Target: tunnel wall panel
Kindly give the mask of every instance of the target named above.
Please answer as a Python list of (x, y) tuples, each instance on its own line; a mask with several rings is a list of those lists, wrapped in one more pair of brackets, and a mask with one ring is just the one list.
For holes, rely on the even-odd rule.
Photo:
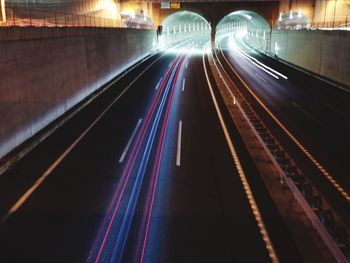
[(127, 68), (153, 51), (153, 41), (156, 36), (154, 31), (130, 29), (86, 29), (14, 28), (0, 28), (0, 158), (53, 121), (97, 89)]
[[(301, 30), (272, 30), (271, 37), (271, 44), (265, 51), (275, 55), (275, 43), (277, 42), (279, 48), (278, 53), (278, 57), (295, 65), (346, 86), (350, 88), (350, 32), (344, 31), (323, 31)], [(259, 49), (261, 40), (250, 34), (247, 39), (249, 44)]]

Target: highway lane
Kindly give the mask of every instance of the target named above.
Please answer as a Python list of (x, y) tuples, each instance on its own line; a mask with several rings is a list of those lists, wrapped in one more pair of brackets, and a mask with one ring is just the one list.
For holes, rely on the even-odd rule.
[[(242, 185), (214, 107), (205, 78), (201, 57), (195, 54), (185, 66), (183, 75), (179, 76), (177, 93), (174, 98), (173, 110), (171, 114), (168, 137), (166, 143), (168, 149), (164, 153), (159, 178), (159, 186), (156, 192), (152, 219), (150, 223), (146, 249), (144, 254), (145, 262), (269, 262), (269, 257), (255, 220), (252, 209)], [(230, 130), (240, 149), (239, 155), (245, 160), (243, 164), (249, 175), (249, 181), (252, 185), (258, 201), (258, 205), (262, 207), (263, 216), (273, 237), (281, 262), (302, 262), (297, 250), (275, 207), (248, 154), (226, 111), (225, 118), (229, 123)], [(136, 262), (135, 249), (129, 248), (122, 262)], [(130, 243), (137, 244), (137, 235), (130, 238)], [(220, 100), (221, 108), (225, 110), (224, 102)], [(138, 215), (143, 215), (141, 206)], [(178, 155), (181, 150), (180, 162)], [(215, 95), (220, 98), (219, 92)], [(179, 149), (179, 140), (181, 145)]]
[[(177, 102), (172, 113), (173, 125), (169, 127), (169, 134), (167, 141), (169, 151), (165, 152), (159, 180), (159, 186), (155, 201), (154, 212), (151, 223), (145, 262), (230, 262), (234, 261), (261, 262), (270, 262), (268, 254), (234, 166), (211, 100), (205, 80), (200, 56), (193, 55), (186, 70), (186, 65), (182, 77), (186, 79), (183, 92), (181, 77), (178, 86)], [(182, 124), (182, 133), (181, 161), (177, 162), (179, 127), (180, 120)], [(126, 253), (125, 262), (130, 258)], [(255, 254), (250, 254), (249, 250), (254, 250)]]
[[(297, 71), (258, 53), (247, 46), (238, 33), (233, 39), (226, 38), (221, 43), (225, 56), (246, 81), (253, 91), (309, 152), (330, 174), (339, 185), (344, 189), (345, 195), (341, 195), (340, 191), (335, 187), (336, 183), (332, 184), (326, 178), (306, 156), (302, 157), (300, 149), (277, 128), (272, 128), (277, 125), (270, 118), (263, 117), (276, 134), (281, 140), (285, 148), (289, 149), (292, 156), (298, 163), (305, 173), (310, 177), (317, 187), (342, 217), (346, 223), (350, 224), (349, 211), (349, 203), (346, 199), (346, 195), (350, 192), (348, 172), (350, 163), (347, 151), (350, 144), (350, 127), (348, 119), (350, 93), (332, 86), (319, 80)], [(261, 62), (286, 76), (288, 80), (281, 77), (277, 78), (260, 68), (256, 61), (247, 58), (245, 54), (257, 58)], [(259, 113), (263, 115), (263, 111), (249, 93), (243, 90)]]
[[(1, 262), (95, 262), (97, 258), (101, 262), (195, 262), (199, 261), (210, 262), (270, 262), (269, 256), (235, 166), (211, 98), (204, 74), (201, 56), (169, 54), (162, 57), (156, 56), (129, 74), (105, 93), (91, 103), (7, 172), (0, 177), (1, 218), (3, 218), (14, 203), (90, 125), (137, 75), (149, 65), (152, 65), (99, 120), (30, 196), (0, 227)], [(254, 191), (265, 222), (271, 235), (279, 257), (285, 262), (302, 262), (295, 247), (241, 142), (239, 146), (241, 154), (248, 160), (242, 163), (249, 175), (249, 182)], [(240, 138), (231, 121), (228, 126), (235, 138)], [(229, 120), (226, 112), (224, 120)], [(224, 110), (221, 100), (220, 107)]]
[[(15, 262), (45, 262), (84, 262), (92, 245), (96, 230), (105, 210), (113, 188), (116, 182), (118, 169), (121, 165), (118, 161), (132, 130), (147, 106), (149, 98), (155, 93), (154, 88), (168, 65), (172, 60), (174, 56), (164, 56), (150, 68), (149, 75), (144, 75), (135, 84), (87, 135), (53, 172), (28, 200), (8, 221), (1, 225), (0, 235), (2, 261)], [(134, 71), (102, 96), (87, 107), (19, 162), (9, 171), (1, 176), (1, 218), (15, 202), (35, 181), (90, 124), (106, 107), (151, 61)]]

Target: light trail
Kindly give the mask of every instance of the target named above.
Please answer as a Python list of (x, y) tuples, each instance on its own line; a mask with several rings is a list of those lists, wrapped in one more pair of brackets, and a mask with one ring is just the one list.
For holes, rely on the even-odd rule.
[[(133, 216), (147, 168), (155, 139), (157, 131), (169, 92), (172, 94), (171, 87), (175, 86), (173, 80), (177, 78), (180, 66), (183, 62), (183, 59), (176, 58), (172, 64), (160, 86), (160, 88), (142, 125), (136, 141), (129, 156), (128, 162), (124, 169), (116, 190), (114, 194), (105, 218), (87, 262), (100, 262), (100, 258), (104, 262), (109, 257), (111, 262), (121, 262), (132, 221)], [(113, 225), (115, 222), (117, 212), (121, 204), (127, 202), (126, 211), (123, 216), (121, 225), (114, 229)], [(142, 156), (139, 166), (135, 166), (135, 162), (138, 158), (140, 149), (143, 144), (147, 131), (152, 119), (153, 119), (146, 144)], [(137, 173), (133, 180), (132, 190), (128, 202), (125, 193), (129, 183), (132, 171), (137, 168)], [(111, 242), (114, 242), (112, 256), (105, 255), (110, 249)], [(113, 240), (110, 239), (112, 227), (113, 228)], [(109, 244), (107, 252), (105, 249), (107, 243)], [(104, 232), (103, 240), (101, 244), (101, 237)], [(97, 253), (96, 259), (92, 258)], [(112, 214), (113, 207), (114, 209)]]
[[(141, 130), (134, 145), (130, 154), (125, 168), (123, 171), (121, 178), (115, 191), (106, 214), (106, 216), (102, 224), (102, 227), (99, 232), (98, 237), (95, 242), (92, 250), (88, 259), (88, 262), (99, 262), (103, 249), (107, 241), (107, 238), (110, 232), (114, 219), (119, 208), (120, 203), (122, 199), (127, 184), (131, 174), (132, 168), (135, 164), (136, 158), (141, 147), (141, 143), (145, 137), (146, 131), (150, 123), (150, 119), (154, 112), (157, 104), (160, 99), (161, 94), (164, 87), (170, 76), (171, 69), (175, 66), (175, 61), (174, 59), (172, 67), (167, 73), (162, 83), (161, 82), (161, 87), (158, 91), (155, 99), (154, 99), (145, 119), (141, 127)], [(108, 219), (109, 222), (102, 241), (102, 243), (99, 247), (99, 238), (102, 234), (103, 230), (106, 226)], [(93, 258), (94, 250), (99, 248), (98, 253), (95, 260)], [(114, 210), (111, 216), (110, 214), (114, 206)]]
[[(35, 182), (17, 201), (10, 209), (5, 216), (1, 219), (0, 224), (4, 224), (27, 200), (33, 193), (60, 164), (68, 155), (81, 141), (90, 131), (102, 118), (113, 106), (130, 88), (143, 74), (159, 60), (162, 56), (159, 57), (149, 65), (132, 81), (129, 84), (108, 106), (88, 127), (54, 162), (51, 165)], [(110, 85), (107, 86), (110, 87)]]
[(313, 164), (318, 170), (330, 183), (347, 202), (350, 202), (350, 195), (334, 178), (326, 169), (314, 156), (287, 128), (269, 109), (242, 78), (234, 68), (228, 60), (224, 54), (224, 53), (221, 47), (220, 51), (223, 57), (227, 64), (244, 86), (254, 98), (276, 123), (285, 133), (296, 145), (305, 155)]
[(116, 244), (115, 244), (112, 257), (111, 262), (121, 262), (126, 242), (131, 225), (138, 198), (147, 166), (150, 156), (156, 133), (161, 117), (165, 103), (169, 93), (171, 87), (171, 83), (175, 75), (174, 70), (171, 75), (159, 106), (154, 120), (152, 125), (150, 134), (148, 138), (145, 150), (143, 154), (140, 167), (137, 174), (135, 183), (128, 203), (127, 208), (118, 236)]
[[(281, 73), (266, 65), (255, 58), (251, 56), (239, 47), (238, 45), (231, 35), (229, 37), (229, 46), (231, 47), (248, 60), (253, 64), (267, 73), (277, 79), (279, 79), (279, 77), (281, 77), (285, 79), (288, 79), (288, 77)], [(241, 43), (243, 43), (242, 40)]]
[[(160, 137), (160, 141), (157, 149), (156, 160), (153, 167), (152, 172), (152, 177), (151, 182), (153, 185), (149, 188), (152, 189), (148, 194), (148, 196), (145, 208), (145, 215), (148, 214), (145, 233), (143, 241), (140, 262), (142, 263), (144, 260), (145, 253), (149, 231), (150, 225), (153, 209), (155, 194), (158, 181), (161, 162), (163, 155), (164, 148), (167, 131), (170, 118), (170, 112), (173, 100), (175, 90), (176, 86), (176, 81), (181, 67), (183, 62), (183, 59), (178, 68), (173, 84), (172, 92), (169, 99), (163, 123)], [(152, 193), (151, 202), (150, 200), (150, 205), (148, 205), (150, 197), (150, 193)], [(150, 207), (148, 213), (147, 211), (147, 207)]]

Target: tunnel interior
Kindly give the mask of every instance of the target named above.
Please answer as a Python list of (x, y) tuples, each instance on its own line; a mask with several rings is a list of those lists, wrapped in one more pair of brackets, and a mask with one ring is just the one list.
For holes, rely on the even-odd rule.
[[(170, 48), (176, 51), (179, 51), (177, 47), (180, 44), (189, 43), (191, 47), (189, 50), (187, 45), (186, 48), (182, 48), (181, 51), (186, 51), (191, 50), (191, 52), (202, 51), (204, 45), (205, 45), (210, 41), (210, 37), (211, 27), (207, 20), (202, 16), (196, 13), (189, 11), (179, 11), (168, 16), (162, 21), (161, 26), (161, 32), (160, 36), (159, 41), (160, 48)], [(185, 45), (180, 45), (183, 47)]]
[(241, 37), (246, 38), (253, 36), (256, 38), (263, 39), (266, 43), (268, 40), (267, 36), (269, 33), (271, 28), (268, 22), (262, 16), (255, 12), (247, 10), (239, 10), (241, 11), (236, 11), (229, 14), (220, 20), (216, 27), (215, 36), (215, 46), (217, 47), (220, 42), (231, 34), (235, 33), (239, 33)]

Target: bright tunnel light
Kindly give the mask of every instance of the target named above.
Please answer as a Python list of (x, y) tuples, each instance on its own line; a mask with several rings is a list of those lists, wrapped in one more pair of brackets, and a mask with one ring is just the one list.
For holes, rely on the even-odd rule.
[(2, 21), (5, 22), (7, 21), (6, 16), (6, 15), (5, 0), (1, 0), (0, 5), (1, 3), (1, 11), (2, 17)]

